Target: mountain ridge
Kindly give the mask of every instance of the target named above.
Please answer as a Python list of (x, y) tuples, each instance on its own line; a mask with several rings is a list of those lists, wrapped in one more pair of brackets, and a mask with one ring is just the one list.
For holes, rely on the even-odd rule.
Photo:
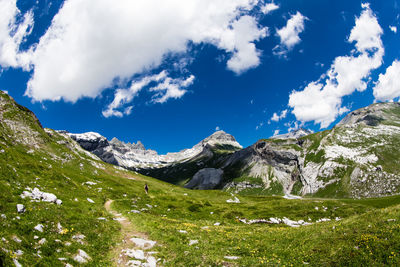
[[(204, 188), (211, 189), (209, 185), (191, 181), (200, 170), (207, 169), (201, 173), (202, 181), (213, 181), (211, 188), (243, 193), (250, 192), (258, 194), (332, 194), (338, 197), (369, 197), (395, 194), (399, 193), (400, 179), (396, 173), (395, 160), (391, 160), (389, 165), (381, 163), (391, 147), (395, 147), (397, 140), (400, 136), (400, 105), (396, 103), (377, 103), (351, 112), (331, 129), (315, 133), (301, 128), (296, 131), (269, 139), (263, 139), (248, 147), (239, 149), (239, 145), (226, 149), (218, 143), (218, 138), (206, 138), (191, 149), (182, 151), (191, 152), (197, 147), (196, 153), (186, 153), (186, 157), (172, 157), (157, 164), (142, 166), (135, 166), (135, 171), (166, 181), (183, 185), (187, 184), (191, 188)], [(223, 133), (218, 133), (228, 138), (221, 138), (228, 144), (235, 141), (234, 137)], [(379, 144), (377, 140), (378, 135), (381, 140), (386, 140), (385, 144)], [(375, 186), (370, 186), (370, 179)], [(379, 174), (374, 171), (381, 170)], [(213, 140), (210, 145), (209, 139)], [(175, 154), (171, 153), (166, 156)]]

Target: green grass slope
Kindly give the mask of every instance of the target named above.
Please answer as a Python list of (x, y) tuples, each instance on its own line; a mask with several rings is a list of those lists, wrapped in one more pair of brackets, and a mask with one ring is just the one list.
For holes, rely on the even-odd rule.
[[(399, 265), (400, 233), (400, 197), (362, 200), (345, 200), (311, 199), (289, 200), (278, 197), (239, 196), (240, 203), (228, 203), (227, 200), (234, 198), (229, 193), (218, 191), (194, 191), (175, 186), (103, 163), (93, 158), (71, 140), (53, 131), (42, 129), (33, 114), (17, 105), (4, 94), (0, 93), (0, 200), (0, 266), (14, 266), (16, 262), (26, 266), (80, 266), (73, 258), (81, 248), (92, 258), (85, 266), (111, 266), (114, 247), (121, 241), (120, 226), (104, 208), (106, 199), (114, 199), (113, 207), (130, 220), (138, 231), (144, 232), (158, 244), (153, 248), (161, 266), (300, 266), (306, 264), (311, 266), (370, 265)], [(314, 224), (295, 228), (280, 224), (245, 224), (238, 219), (267, 219), (271, 217), (304, 220)], [(45, 202), (36, 202), (20, 196), (28, 187), (54, 194), (63, 201), (61, 205)], [(17, 213), (16, 204), (24, 204), (26, 209), (25, 213)], [(150, 191), (147, 196), (143, 189), (144, 183), (148, 183)], [(44, 226), (43, 233), (34, 229), (39, 223)], [(328, 218), (332, 221), (316, 223), (321, 218)], [(190, 245), (191, 240), (198, 240), (195, 244)], [(139, 214), (130, 211), (139, 209)], [(85, 236), (79, 240), (78, 235)]]

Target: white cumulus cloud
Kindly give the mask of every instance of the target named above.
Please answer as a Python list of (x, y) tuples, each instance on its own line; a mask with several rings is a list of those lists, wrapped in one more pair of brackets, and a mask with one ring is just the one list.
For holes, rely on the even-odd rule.
[(194, 76), (192, 75), (185, 79), (177, 78), (173, 79), (169, 77), (167, 71), (163, 71), (158, 74), (144, 77), (139, 80), (132, 82), (130, 88), (126, 89), (117, 89), (114, 95), (114, 99), (102, 113), (104, 117), (113, 117), (111, 116), (122, 117), (131, 114), (133, 106), (129, 105), (138, 94), (142, 90), (153, 83), (157, 84), (147, 90), (154, 93), (152, 102), (157, 103), (163, 103), (172, 98), (176, 99), (182, 97), (186, 92), (185, 88), (189, 87), (194, 81)]
[(381, 39), (383, 32), (376, 17), (367, 3), (362, 5), (363, 10), (360, 17), (356, 18), (356, 22), (347, 41), (355, 44), (355, 49), (350, 56), (341, 56), (336, 58), (327, 73), (322, 75), (319, 80), (310, 83), (301, 91), (293, 91), (289, 98), (289, 106), (293, 109), (292, 112), (298, 120), (303, 122), (312, 121), (324, 128), (328, 127), (338, 116), (349, 110), (345, 107), (342, 107), (342, 97), (350, 95), (355, 91), (364, 91), (367, 87), (367, 80), (372, 70), (376, 69), (382, 65), (382, 60), (384, 53), (384, 48)]
[(287, 108), (286, 110), (283, 110), (279, 115), (276, 113), (275, 112), (271, 118), (272, 121), (278, 122), (283, 119), (286, 118), (288, 112)]
[[(192, 43), (196, 44), (209, 43), (228, 53), (227, 68), (238, 74), (260, 65), (260, 53), (254, 43), (268, 35), (268, 28), (260, 26), (258, 21), (261, 17), (251, 11), (260, 4), (258, 0), (149, 0), (143, 1), (121, 0), (117, 1), (101, 0), (66, 0), (54, 18), (48, 30), (40, 39), (39, 43), (28, 52), (27, 61), (34, 71), (27, 85), (26, 95), (37, 101), (63, 99), (67, 101), (74, 102), (83, 97), (97, 97), (106, 89), (122, 81), (128, 81), (135, 75), (149, 72), (160, 66), (167, 55), (188, 53), (188, 44)], [(166, 80), (165, 84), (153, 89), (165, 92), (160, 98), (156, 98), (154, 102), (162, 102), (169, 98), (179, 97), (182, 93)], [(14, 37), (7, 34), (17, 46), (31, 24), (31, 15), (28, 14), (24, 23), (20, 25), (21, 33)], [(0, 34), (0, 43), (8, 39)], [(2, 32), (11, 33), (10, 28), (6, 27)], [(17, 12), (10, 16), (11, 23)], [(11, 3), (15, 8), (15, 0)]]
[(392, 64), (392, 65), (388, 67), (385, 74), (380, 74), (379, 79), (375, 86), (373, 90), (373, 95), (374, 93), (375, 100), (382, 101), (389, 101), (394, 99), (400, 96), (400, 62), (396, 59)]
[(283, 56), (285, 55), (294, 48), (294, 46), (301, 42), (301, 38), (298, 36), (305, 30), (305, 22), (308, 18), (304, 16), (299, 12), (295, 13), (297, 14), (291, 16), (291, 17), (287, 22), (286, 26), (276, 31), (277, 36), (280, 38), (280, 44), (274, 48), (274, 54), (279, 56)]
[(266, 3), (261, 9), (264, 14), (268, 14), (275, 10), (279, 9), (279, 5), (278, 5), (273, 2), (269, 3)]
[[(0, 65), (4, 67), (22, 67), (25, 69), (29, 69), (29, 52), (20, 52), (20, 46), (26, 36), (30, 34), (32, 30), (34, 22), (33, 21), (33, 16), (32, 12), (27, 12), (23, 17), (16, 5), (16, 0), (0, 0), (0, 9), (1, 13), (0, 22)], [(22, 19), (22, 22), (18, 23), (18, 19)]]

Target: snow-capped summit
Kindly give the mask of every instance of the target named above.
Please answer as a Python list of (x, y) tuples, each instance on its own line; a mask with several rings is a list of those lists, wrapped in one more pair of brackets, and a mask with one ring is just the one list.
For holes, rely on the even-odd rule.
[(313, 133), (313, 131), (307, 129), (301, 128), (298, 129), (285, 134), (277, 135), (270, 138), (273, 139), (296, 139), (301, 137), (306, 136)]

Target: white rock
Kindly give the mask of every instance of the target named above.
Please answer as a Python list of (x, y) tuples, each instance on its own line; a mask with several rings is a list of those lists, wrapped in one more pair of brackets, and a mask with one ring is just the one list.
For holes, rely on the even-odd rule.
[(156, 267), (157, 265), (157, 260), (153, 257), (151, 256), (147, 258), (147, 264), (145, 264), (149, 267)]
[(197, 240), (190, 240), (189, 242), (189, 246), (191, 246), (195, 244), (198, 244), (200, 242)]
[(137, 214), (141, 213), (141, 211), (137, 210), (132, 210), (129, 212)]
[(21, 256), (25, 253), (21, 250), (17, 250), (16, 252), (15, 250), (15, 255), (20, 256)]
[(185, 230), (178, 230), (178, 232), (186, 234), (188, 232)]
[(34, 229), (40, 232), (44, 232), (43, 231), (44, 226), (41, 224), (39, 224), (35, 226)]
[(57, 232), (60, 233), (63, 231), (63, 228), (61, 224), (60, 223), (59, 221), (57, 224)]
[(230, 260), (236, 260), (240, 258), (241, 257), (235, 256), (226, 256), (223, 258)]
[[(32, 191), (30, 188), (27, 188), (28, 191), (23, 191), (24, 192), (20, 195), (23, 199), (27, 197), (32, 198), (30, 199), (46, 202), (57, 203), (57, 199), (56, 195), (52, 194), (53, 193), (48, 193), (40, 191), (38, 188), (34, 188)], [(30, 189), (31, 191), (30, 193), (29, 191)]]
[(34, 240), (37, 240), (39, 237), (35, 235), (34, 238)]
[(47, 242), (46, 238), (41, 238), (43, 239), (39, 240), (38, 244), (42, 245), (46, 243)]
[(88, 198), (87, 197), (87, 201), (91, 203), (95, 203), (92, 199)]
[(90, 185), (95, 185), (98, 183), (94, 182), (88, 181), (83, 184)]
[(234, 199), (229, 199), (225, 201), (228, 203), (240, 203), (240, 201), (235, 195)]
[(133, 267), (138, 267), (142, 266), (142, 262), (137, 260), (129, 260), (126, 265), (126, 266)]
[(2, 219), (6, 219), (8, 217), (4, 214), (1, 214), (0, 216)]
[(215, 225), (213, 226), (218, 226), (222, 223), (219, 222), (217, 222), (213, 224)]
[(103, 217), (99, 217), (98, 220), (102, 220), (106, 221), (107, 219)]
[(58, 205), (61, 205), (62, 204), (62, 200), (58, 199), (57, 199), (55, 203)]
[(145, 258), (144, 252), (141, 250), (129, 249), (125, 249), (127, 250), (123, 250), (124, 254), (129, 257), (132, 258), (134, 258), (140, 260), (144, 260)]
[(75, 258), (73, 258), (76, 262), (81, 263), (86, 263), (91, 260), (91, 257), (84, 251), (80, 249), (78, 249), (78, 254), (73, 257)]
[(74, 266), (68, 263), (64, 266), (67, 267), (72, 267)]
[(24, 205), (22, 204), (18, 204), (16, 205), (17, 209), (17, 212), (20, 213), (24, 213), (25, 211), (26, 210)]
[(22, 266), (18, 261), (17, 259), (13, 259), (13, 262), (16, 267), (22, 267)]
[(142, 248), (145, 249), (151, 249), (156, 243), (156, 241), (147, 240), (139, 238), (131, 238), (130, 240), (137, 246)]

